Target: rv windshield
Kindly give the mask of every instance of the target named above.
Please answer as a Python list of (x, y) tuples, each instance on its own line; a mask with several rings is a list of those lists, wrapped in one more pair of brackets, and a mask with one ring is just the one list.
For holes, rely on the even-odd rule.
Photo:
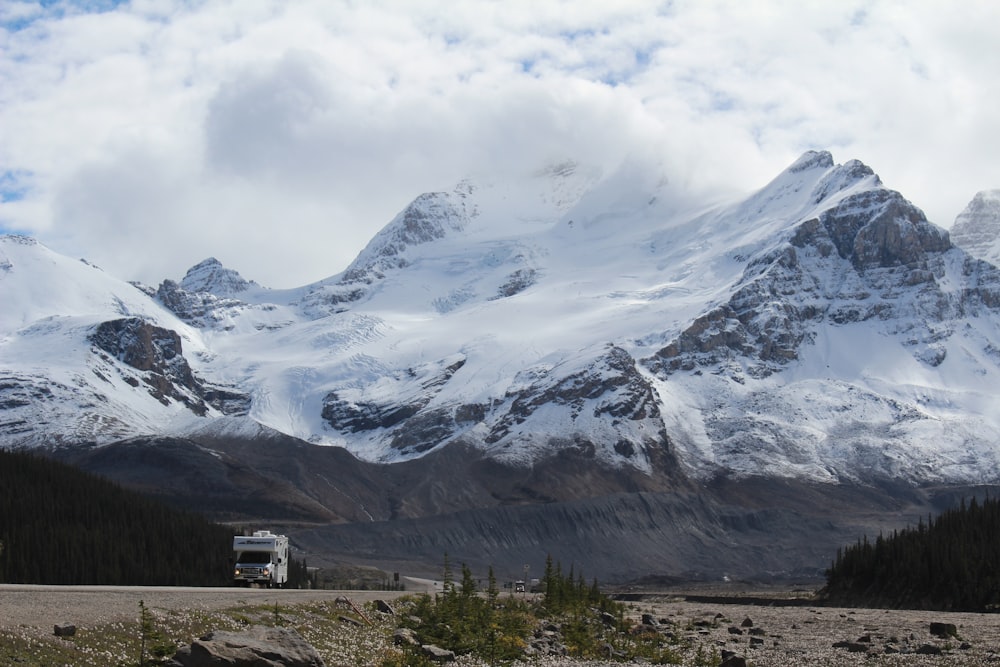
[(265, 564), (271, 562), (271, 552), (248, 551), (239, 553), (237, 560), (239, 563), (246, 564)]

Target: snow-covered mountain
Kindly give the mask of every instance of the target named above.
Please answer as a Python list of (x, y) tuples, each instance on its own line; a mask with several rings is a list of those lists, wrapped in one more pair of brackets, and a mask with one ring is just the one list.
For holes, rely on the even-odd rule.
[(1000, 270), (953, 245), (946, 233), (860, 161), (836, 164), (827, 152), (809, 152), (757, 192), (725, 204), (695, 206), (661, 177), (629, 165), (607, 174), (568, 161), (519, 179), (468, 179), (451, 191), (421, 195), (383, 229), (344, 272), (294, 290), (267, 290), (210, 259), (155, 288), (122, 282), (85, 263), (65, 259), (28, 238), (0, 238), (0, 443), (11, 446), (114, 441), (138, 435), (221, 435), (272, 429), (313, 443), (343, 447), (362, 460), (385, 463), (413, 460), (457, 445), (501, 464), (525, 468), (568, 454), (613, 469), (654, 476), (678, 467), (691, 479), (763, 476), (830, 482), (892, 478), (924, 482), (973, 483), (995, 481), (1000, 470)]
[(950, 231), (952, 242), (973, 256), (996, 265), (1000, 263), (1000, 190), (985, 190), (977, 193), (971, 202), (957, 217)]

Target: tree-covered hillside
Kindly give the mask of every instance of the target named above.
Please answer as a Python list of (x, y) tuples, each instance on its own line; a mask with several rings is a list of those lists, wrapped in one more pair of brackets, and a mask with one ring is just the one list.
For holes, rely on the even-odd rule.
[(880, 535), (873, 543), (864, 538), (852, 546), (838, 551), (835, 561), (827, 572), (826, 599), (835, 604), (927, 609), (984, 611), (1000, 609), (1000, 501), (988, 498), (981, 502), (974, 499), (927, 521), (887, 537)]
[(10, 583), (156, 585), (225, 585), (231, 583), (232, 531), (195, 514), (177, 511), (108, 481), (54, 461), (29, 454), (0, 451), (0, 581)]

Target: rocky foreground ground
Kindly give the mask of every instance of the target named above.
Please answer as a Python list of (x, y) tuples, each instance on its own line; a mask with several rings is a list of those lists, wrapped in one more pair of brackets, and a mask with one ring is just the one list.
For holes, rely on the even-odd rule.
[[(758, 667), (798, 665), (1000, 665), (1000, 615), (985, 614), (833, 608), (811, 605), (808, 600), (801, 606), (731, 603), (709, 598), (689, 602), (680, 592), (640, 595), (626, 602), (629, 617), (637, 624), (677, 640), (678, 656), (685, 665), (714, 664), (725, 650), (737, 654)], [(294, 617), (296, 605), (333, 605), (338, 597), (347, 596), (360, 606), (376, 598), (391, 599), (400, 594), (350, 591), (282, 591), (226, 589), (105, 589), (0, 586), (0, 657), (14, 645), (42, 647), (61, 640), (53, 637), (53, 625), (74, 622), (85, 636), (88, 628), (116, 627), (136, 619), (140, 598), (163, 620), (180, 615), (244, 607), (266, 616), (274, 606), (286, 617)], [(383, 647), (376, 633), (345, 628), (342, 639), (322, 647), (327, 665), (378, 665)], [(621, 663), (576, 660), (551, 656), (534, 659), (533, 664), (555, 667), (592, 667)], [(932, 622), (954, 626), (955, 635), (937, 636), (930, 631)], [(484, 667), (487, 663), (467, 656), (454, 663), (462, 667)], [(354, 632), (359, 646), (345, 648), (342, 641), (350, 642)], [(324, 644), (323, 640), (309, 639), (315, 644)]]

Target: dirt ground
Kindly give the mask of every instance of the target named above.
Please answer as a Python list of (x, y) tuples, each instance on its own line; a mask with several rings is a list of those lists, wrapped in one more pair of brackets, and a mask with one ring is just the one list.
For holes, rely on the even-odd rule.
[[(1000, 615), (986, 614), (869, 609), (850, 609), (815, 606), (776, 606), (682, 601), (679, 597), (655, 596), (628, 603), (632, 614), (649, 613), (661, 622), (672, 622), (686, 636), (697, 635), (718, 651), (727, 650), (744, 657), (755, 667), (786, 667), (790, 665), (1000, 665)], [(931, 635), (931, 622), (954, 624), (958, 636), (943, 638)]]
[[(629, 616), (639, 622), (645, 617), (681, 639), (693, 639), (712, 652), (733, 651), (757, 667), (783, 667), (793, 665), (1000, 665), (1000, 615), (988, 614), (831, 608), (811, 605), (734, 604), (708, 599), (692, 603), (679, 593), (647, 594), (626, 602)], [(140, 599), (152, 609), (175, 610), (214, 609), (275, 603), (289, 605), (346, 596), (358, 605), (376, 598), (391, 599), (404, 593), (364, 591), (310, 591), (224, 588), (216, 589), (153, 587), (71, 587), (0, 585), (0, 628), (28, 627), (51, 633), (54, 624), (69, 623), (84, 626), (137, 619)], [(958, 636), (942, 638), (931, 635), (931, 622), (953, 623)], [(545, 665), (600, 665), (605, 663), (565, 660), (544, 660)], [(410, 593), (419, 587), (410, 581)], [(428, 582), (426, 588), (433, 591), (433, 583)]]
[(0, 628), (23, 626), (51, 629), (55, 624), (66, 623), (89, 626), (118, 621), (134, 621), (138, 618), (140, 599), (149, 609), (176, 610), (211, 610), (250, 605), (274, 604), (287, 605), (323, 600), (334, 600), (339, 596), (346, 596), (358, 605), (377, 598), (391, 599), (404, 593), (396, 592), (260, 589), (230, 588), (141, 587), (8, 585), (0, 585)]

